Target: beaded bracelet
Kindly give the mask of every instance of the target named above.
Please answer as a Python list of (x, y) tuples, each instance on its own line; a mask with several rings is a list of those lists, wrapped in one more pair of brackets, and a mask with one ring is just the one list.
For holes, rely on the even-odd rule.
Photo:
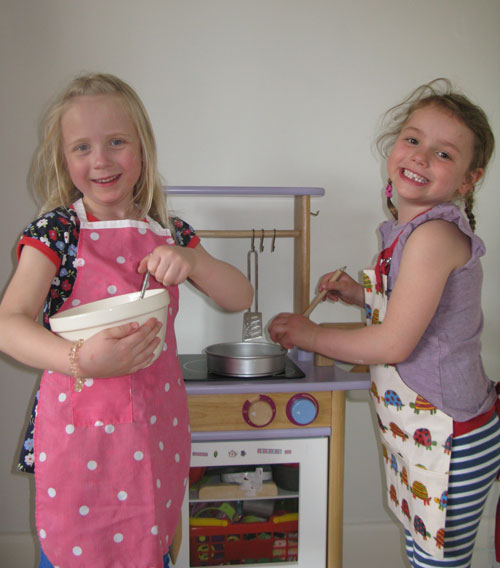
[(86, 378), (80, 376), (77, 361), (79, 351), (84, 342), (83, 338), (78, 340), (79, 341), (74, 342), (69, 353), (70, 369), (71, 374), (74, 378), (74, 388), (76, 392), (80, 392), (82, 389)]

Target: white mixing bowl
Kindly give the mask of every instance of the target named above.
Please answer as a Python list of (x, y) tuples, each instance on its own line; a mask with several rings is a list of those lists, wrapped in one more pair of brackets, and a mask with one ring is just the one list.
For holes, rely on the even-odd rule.
[(140, 299), (140, 292), (129, 293), (92, 302), (69, 309), (54, 315), (49, 320), (52, 331), (64, 338), (74, 342), (80, 339), (88, 339), (97, 333), (105, 329), (131, 322), (137, 322), (140, 326), (153, 316), (160, 321), (162, 326), (158, 333), (161, 341), (155, 350), (153, 361), (157, 359), (162, 350), (165, 338), (167, 315), (167, 310), (169, 303), (169, 295), (166, 289), (161, 288), (146, 291), (143, 299)]

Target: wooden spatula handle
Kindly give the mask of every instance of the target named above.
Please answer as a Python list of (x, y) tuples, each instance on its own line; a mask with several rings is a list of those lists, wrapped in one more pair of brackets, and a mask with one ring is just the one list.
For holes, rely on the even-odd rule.
[[(317, 294), (307, 309), (303, 312), (303, 316), (308, 317), (319, 303), (321, 302), (327, 293), (327, 290), (323, 290)], [(338, 280), (347, 267), (344, 266), (333, 273), (328, 282), (333, 282)]]

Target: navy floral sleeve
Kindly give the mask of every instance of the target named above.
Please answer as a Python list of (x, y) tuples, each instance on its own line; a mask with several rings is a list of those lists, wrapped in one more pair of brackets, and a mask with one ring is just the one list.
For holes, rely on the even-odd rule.
[[(74, 265), (77, 252), (80, 224), (75, 210), (71, 208), (59, 208), (46, 214), (29, 224), (23, 233), (17, 247), (18, 258), (23, 246), (34, 246), (49, 258), (58, 268), (43, 307), (43, 326), (50, 330), (49, 318), (57, 312), (63, 304), (71, 295), (78, 271)], [(33, 434), (38, 401), (38, 391), (34, 401), (29, 421), (21, 449), (17, 466), (17, 470), (34, 474)], [(188, 223), (177, 217), (172, 217), (170, 221), (174, 239), (179, 246), (194, 248), (200, 241), (194, 230)]]
[(18, 256), (23, 246), (34, 246), (43, 253), (56, 264), (58, 270), (52, 282), (50, 290), (43, 307), (43, 325), (50, 330), (49, 318), (58, 311), (64, 302), (71, 294), (76, 277), (76, 269), (73, 264), (76, 257), (79, 232), (79, 221), (75, 211), (71, 209), (60, 208), (46, 214), (29, 225), (24, 231), (18, 246)]

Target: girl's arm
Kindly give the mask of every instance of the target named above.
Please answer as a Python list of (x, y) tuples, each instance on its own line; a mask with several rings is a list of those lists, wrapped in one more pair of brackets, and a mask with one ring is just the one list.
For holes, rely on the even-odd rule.
[(210, 255), (200, 243), (194, 248), (169, 246), (165, 245), (158, 247), (147, 257), (142, 260), (138, 268), (139, 273), (143, 273), (147, 270), (164, 286), (177, 285), (188, 279), (192, 282), (194, 286), (204, 293), (225, 310), (232, 311), (240, 311), (248, 308), (251, 304), (253, 296), (253, 288), (247, 278), (235, 267)]
[(435, 313), (448, 278), (452, 270), (464, 265), (470, 258), (470, 241), (454, 224), (435, 219), (420, 226), (408, 237), (403, 253), (399, 271), (383, 323), (352, 330), (344, 330), (332, 328), (323, 328), (296, 314), (281, 314), (274, 319), (270, 328), (271, 338), (288, 348), (295, 345), (309, 351), (316, 352), (335, 359), (358, 364), (398, 363), (406, 359), (415, 348)]
[[(49, 369), (70, 375), (69, 355), (73, 343), (52, 333), (36, 321), (56, 273), (56, 267), (45, 255), (32, 246), (24, 246), (17, 268), (0, 304), (0, 350), (6, 353), (22, 363), (38, 369)], [(82, 376), (91, 377), (118, 376), (131, 373), (145, 366), (152, 357), (152, 353), (157, 343), (154, 337), (158, 330), (156, 320), (151, 320), (140, 328), (131, 324), (104, 330), (84, 343), (78, 355), (78, 363)]]

